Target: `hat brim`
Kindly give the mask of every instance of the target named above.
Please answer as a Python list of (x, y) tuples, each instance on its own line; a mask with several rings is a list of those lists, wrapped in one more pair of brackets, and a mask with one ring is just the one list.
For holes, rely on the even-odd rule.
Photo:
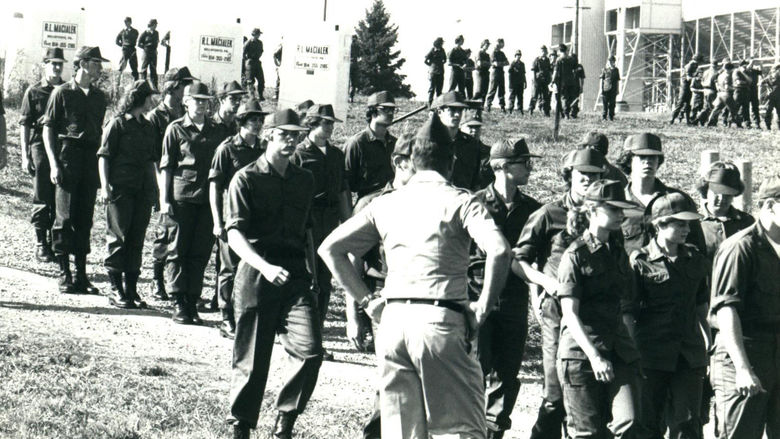
[(109, 62), (110, 62), (110, 60), (100, 57), (90, 57), (86, 58), (78, 58), (78, 60), (92, 61)]
[(604, 168), (593, 165), (575, 165), (571, 167), (581, 172), (596, 173), (602, 173), (606, 172), (606, 169)]
[(471, 120), (473, 121), (468, 121), (463, 123), (460, 125), (461, 127), (466, 126), (481, 126), (485, 125), (481, 122)]
[(309, 129), (298, 125), (290, 124), (283, 124), (281, 125), (269, 126), (265, 128), (272, 128), (279, 129), (287, 131), (306, 131)]
[(44, 58), (44, 62), (63, 62), (61, 63), (67, 62), (67, 60), (63, 58)]
[(631, 152), (635, 155), (656, 156), (662, 156), (665, 154), (661, 151), (659, 151), (654, 149), (646, 148), (647, 149), (643, 149), (631, 150)]
[(226, 95), (245, 95), (249, 93), (246, 91), (237, 90), (233, 90), (233, 91), (226, 92), (222, 94), (223, 96)]
[(666, 220), (671, 219), (682, 220), (686, 221), (699, 220), (704, 217), (698, 213), (689, 211), (684, 211), (682, 212), (677, 212), (677, 213), (656, 218), (652, 218), (653, 221), (660, 220)]
[(605, 200), (604, 203), (623, 209), (638, 209), (639, 205), (635, 203), (629, 201), (611, 200)]
[(252, 110), (241, 113), (236, 114), (236, 118), (244, 119), (245, 118), (256, 115), (263, 116), (267, 115), (270, 113), (264, 111)]
[(343, 120), (341, 120), (333, 116), (331, 116), (319, 115), (318, 117), (322, 119), (327, 120), (334, 122), (343, 122)]
[(714, 192), (719, 194), (728, 195), (737, 195), (743, 192), (743, 188), (736, 188), (719, 183), (713, 182), (708, 182), (708, 188)]
[(374, 105), (374, 106), (385, 107), (391, 107), (395, 108), (396, 106), (396, 104), (388, 102), (385, 103), (375, 104)]
[(431, 107), (432, 109), (447, 108), (447, 107), (454, 108), (470, 108), (469, 104), (458, 102), (454, 102), (452, 103), (447, 103), (435, 104)]
[(184, 96), (186, 96), (194, 98), (203, 99), (212, 99), (212, 97), (211, 95), (201, 94), (188, 94)]

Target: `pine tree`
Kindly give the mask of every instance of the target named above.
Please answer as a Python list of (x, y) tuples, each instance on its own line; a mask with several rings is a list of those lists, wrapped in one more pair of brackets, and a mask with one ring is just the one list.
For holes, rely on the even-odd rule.
[(366, 10), (366, 16), (355, 29), (359, 58), (358, 62), (353, 64), (353, 68), (357, 67), (357, 72), (354, 76), (357, 89), (360, 93), (368, 95), (378, 91), (387, 91), (396, 97), (411, 97), (415, 95), (404, 81), (406, 75), (397, 73), (406, 60), (400, 57), (400, 51), (392, 51), (398, 39), (397, 26), (389, 23), (390, 17), (386, 10), (382, 0), (375, 0), (370, 10)]

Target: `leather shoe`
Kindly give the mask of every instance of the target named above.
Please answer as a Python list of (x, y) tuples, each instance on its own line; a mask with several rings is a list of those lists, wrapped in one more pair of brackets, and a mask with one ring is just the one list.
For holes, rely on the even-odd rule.
[(56, 258), (51, 248), (48, 244), (41, 244), (39, 243), (36, 247), (36, 251), (35, 255), (36, 259), (40, 262), (44, 262), (48, 263), (56, 261)]
[(126, 309), (134, 307), (134, 303), (127, 298), (122, 282), (122, 272), (109, 271), (108, 274), (111, 291), (109, 298), (109, 304), (120, 309)]
[(231, 321), (224, 320), (220, 327), (220, 333), (222, 337), (227, 338), (232, 340), (235, 339), (235, 326)]
[(57, 257), (59, 265), (60, 271), (59, 270), (58, 288), (59, 292), (63, 294), (76, 294), (77, 292), (73, 285), (72, 276), (69, 265), (69, 257), (66, 255)]
[(278, 412), (278, 413), (274, 427), (273, 436), (280, 439), (292, 439), (292, 432), (294, 424), (297, 418), (297, 413), (293, 411), (289, 412), (282, 412)]
[(189, 298), (187, 301), (187, 308), (188, 314), (193, 325), (202, 325), (203, 323), (202, 319), (199, 316), (197, 306), (197, 298)]

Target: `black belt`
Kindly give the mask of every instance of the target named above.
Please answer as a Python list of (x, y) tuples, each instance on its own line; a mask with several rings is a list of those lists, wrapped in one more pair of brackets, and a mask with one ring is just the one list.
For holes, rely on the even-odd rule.
[(465, 311), (465, 307), (459, 303), (454, 301), (448, 300), (424, 299), (387, 299), (386, 303), (422, 304), (437, 306), (446, 308), (459, 313), (463, 313)]

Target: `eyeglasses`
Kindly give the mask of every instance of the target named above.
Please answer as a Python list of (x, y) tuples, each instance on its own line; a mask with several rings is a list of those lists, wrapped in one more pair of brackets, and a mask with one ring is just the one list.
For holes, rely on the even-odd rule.
[(528, 168), (532, 168), (532, 161), (528, 159), (523, 159), (519, 160), (509, 161), (507, 163), (508, 165), (515, 164), (520, 164)]
[(395, 107), (390, 107), (380, 106), (379, 105), (378, 110), (386, 114), (390, 114), (390, 115), (394, 114), (396, 110)]

